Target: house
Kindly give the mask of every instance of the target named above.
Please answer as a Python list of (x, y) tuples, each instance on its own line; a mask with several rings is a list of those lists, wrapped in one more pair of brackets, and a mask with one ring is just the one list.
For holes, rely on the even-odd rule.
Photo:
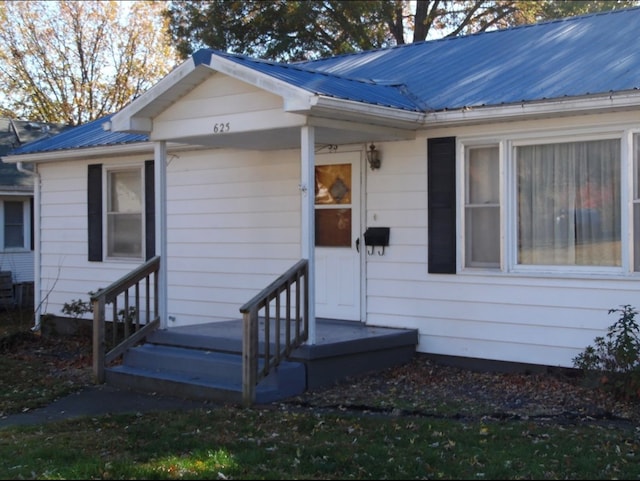
[[(0, 215), (2, 228), (0, 232), (0, 302), (3, 306), (18, 305), (30, 306), (33, 301), (34, 261), (33, 260), (34, 243), (33, 232), (33, 177), (29, 169), (19, 170), (15, 164), (0, 163)], [(34, 122), (4, 118), (0, 118), (0, 157), (4, 156), (20, 146), (43, 137), (53, 135), (62, 131), (65, 127), (54, 123)]]
[(309, 345), (319, 342), (317, 319), (337, 319), (365, 326), (418, 330), (417, 351), (442, 360), (571, 367), (573, 358), (614, 322), (607, 310), (626, 304), (640, 304), (640, 50), (636, 47), (640, 9), (632, 8), (459, 37), (430, 41), (300, 63), (282, 64), (206, 49), (201, 50), (116, 114), (19, 149), (3, 160), (32, 167), (39, 181), (36, 257), (36, 303), (44, 303), (41, 312), (59, 314), (64, 303), (111, 284), (153, 257), (161, 258), (157, 296), (160, 328), (166, 330), (238, 319), (240, 307), (302, 258), (309, 262)]

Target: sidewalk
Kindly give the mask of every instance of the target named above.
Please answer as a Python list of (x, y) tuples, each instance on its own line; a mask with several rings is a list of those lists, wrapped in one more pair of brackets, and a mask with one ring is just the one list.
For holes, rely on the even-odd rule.
[(147, 394), (124, 389), (120, 389), (102, 384), (88, 386), (81, 391), (60, 399), (47, 406), (22, 413), (10, 415), (0, 418), (0, 428), (23, 425), (36, 425), (49, 422), (88, 416), (100, 416), (109, 414), (138, 413), (205, 408), (211, 409), (217, 405), (207, 401), (197, 401), (162, 395)]

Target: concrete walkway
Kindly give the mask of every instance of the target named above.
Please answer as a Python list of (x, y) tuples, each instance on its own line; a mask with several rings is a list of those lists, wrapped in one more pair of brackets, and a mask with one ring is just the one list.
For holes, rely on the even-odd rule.
[(201, 408), (210, 409), (218, 406), (208, 401), (199, 401), (167, 396), (142, 393), (112, 387), (105, 385), (93, 385), (85, 388), (83, 390), (60, 399), (47, 406), (22, 413), (9, 415), (0, 418), (0, 428), (23, 425), (36, 425), (54, 421), (111, 414), (138, 413), (179, 410), (187, 410)]

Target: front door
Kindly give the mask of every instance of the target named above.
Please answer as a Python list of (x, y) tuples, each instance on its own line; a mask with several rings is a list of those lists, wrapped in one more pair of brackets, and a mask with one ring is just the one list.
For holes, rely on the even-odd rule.
[(356, 246), (360, 228), (360, 152), (336, 153), (316, 155), (315, 180), (315, 240), (316, 296), (316, 317), (349, 320), (360, 320), (360, 256)]

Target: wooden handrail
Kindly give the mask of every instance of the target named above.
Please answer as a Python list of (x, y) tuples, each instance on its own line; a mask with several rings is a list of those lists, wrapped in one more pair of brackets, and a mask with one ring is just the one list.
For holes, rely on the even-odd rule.
[[(155, 256), (140, 266), (105, 288), (100, 290), (91, 296), (93, 315), (93, 371), (96, 383), (103, 383), (105, 366), (122, 354), (125, 350), (141, 340), (150, 332), (159, 326), (158, 274), (160, 265), (160, 256)], [(106, 347), (106, 308), (108, 304), (112, 304), (112, 340), (108, 353)], [(124, 308), (118, 311), (118, 300), (121, 294), (124, 298)], [(144, 306), (141, 301), (140, 283), (144, 281)], [(130, 287), (134, 287), (133, 302), (130, 298), (129, 292)], [(118, 333), (120, 323), (123, 327), (123, 334)], [(153, 300), (153, 309), (152, 311), (150, 301)]]
[[(243, 404), (250, 407), (255, 401), (256, 385), (274, 368), (296, 348), (308, 339), (308, 315), (309, 311), (308, 298), (309, 285), (308, 278), (308, 261), (303, 258), (241, 307), (240, 311), (243, 315)], [(271, 324), (273, 320), (274, 326), (273, 341), (275, 348), (271, 354)], [(285, 342), (281, 343), (281, 324), (284, 320), (285, 326)], [(264, 321), (264, 330), (262, 335), (259, 331), (259, 321), (261, 317)], [(263, 340), (264, 352), (260, 354), (260, 336)], [(294, 299), (292, 299), (291, 287), (295, 285)], [(270, 313), (273, 301), (275, 303), (274, 314)], [(291, 322), (295, 323), (295, 330), (291, 331)], [(259, 361), (262, 357), (263, 362), (261, 368)], [(291, 315), (295, 307), (295, 312), (292, 320)], [(282, 319), (282, 310), (286, 314)], [(282, 293), (285, 298), (283, 304)]]
[(99, 296), (104, 296), (106, 303), (110, 303), (121, 293), (125, 290), (139, 283), (141, 279), (148, 277), (150, 274), (157, 273), (159, 268), (160, 258), (159, 256), (155, 256), (137, 268), (122, 277), (107, 287), (100, 290), (91, 297), (92, 301)]

